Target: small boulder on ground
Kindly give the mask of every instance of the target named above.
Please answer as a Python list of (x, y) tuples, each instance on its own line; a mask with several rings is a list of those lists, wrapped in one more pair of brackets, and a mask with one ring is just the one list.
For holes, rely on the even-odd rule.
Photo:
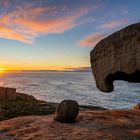
[(63, 100), (59, 105), (56, 111), (54, 119), (60, 122), (70, 123), (75, 121), (76, 118), (79, 112), (79, 106), (77, 102), (73, 100)]

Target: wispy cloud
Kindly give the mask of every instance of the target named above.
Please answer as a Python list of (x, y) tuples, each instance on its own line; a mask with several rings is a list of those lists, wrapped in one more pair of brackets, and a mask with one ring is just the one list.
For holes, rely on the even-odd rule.
[(17, 31), (13, 29), (6, 26), (1, 26), (0, 31), (0, 38), (9, 39), (15, 40), (27, 43), (30, 43), (28, 44), (32, 43), (33, 37), (28, 36), (30, 37), (24, 35)]
[(74, 67), (70, 68), (65, 68), (66, 71), (81, 72), (91, 72), (91, 67)]
[(92, 11), (92, 12), (96, 10), (98, 8), (95, 6), (89, 7), (91, 6), (80, 7), (77, 9), (72, 10), (72, 11), (65, 6), (58, 7), (56, 6), (46, 6), (42, 7), (30, 5), (25, 5), (23, 6), (18, 6), (13, 10), (7, 13), (2, 13), (0, 16), (0, 38), (4, 38), (8, 39), (17, 40), (26, 43), (32, 44), (37, 37), (42, 35), (43, 34), (58, 33), (62, 33), (67, 30), (69, 30), (79, 25), (81, 25), (81, 22), (86, 22), (82, 19), (80, 23), (80, 18), (81, 18), (87, 14)]
[(99, 26), (99, 28), (106, 29), (112, 29), (118, 27), (122, 25), (124, 25), (129, 21), (125, 20), (120, 20), (118, 21), (114, 20), (103, 24)]
[(99, 33), (95, 33), (90, 35), (89, 35), (81, 40), (80, 41), (80, 45), (83, 46), (88, 47), (92, 47), (96, 45), (101, 39), (105, 38), (108, 34)]

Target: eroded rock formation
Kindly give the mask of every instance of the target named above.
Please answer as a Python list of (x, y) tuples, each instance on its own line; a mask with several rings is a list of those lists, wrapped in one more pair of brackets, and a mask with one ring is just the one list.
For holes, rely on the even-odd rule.
[(113, 85), (113, 81), (118, 80), (124, 80), (130, 82), (140, 82), (140, 23), (136, 23), (136, 24), (131, 25), (119, 31), (118, 31), (104, 39), (99, 42), (91, 52), (90, 57), (91, 61), (91, 65), (93, 73), (96, 83), (98, 89), (104, 92), (109, 92), (113, 91), (114, 87)]

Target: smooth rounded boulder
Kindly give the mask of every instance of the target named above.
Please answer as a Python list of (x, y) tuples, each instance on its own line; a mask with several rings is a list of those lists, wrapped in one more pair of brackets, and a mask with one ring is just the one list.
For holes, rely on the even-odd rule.
[(54, 119), (60, 122), (70, 123), (74, 122), (79, 112), (79, 106), (77, 102), (73, 100), (63, 100), (59, 105), (56, 111)]

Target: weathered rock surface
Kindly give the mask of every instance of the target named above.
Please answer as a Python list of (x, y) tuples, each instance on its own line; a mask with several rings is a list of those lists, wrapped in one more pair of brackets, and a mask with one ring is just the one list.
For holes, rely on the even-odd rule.
[(0, 123), (0, 140), (54, 140), (106, 140), (140, 140), (140, 110), (109, 110), (105, 111), (88, 111), (80, 113), (79, 114), (77, 118), (75, 123), (71, 123), (67, 124), (65, 123), (60, 123), (56, 121), (53, 120), (53, 115), (49, 116), (34, 116), (20, 117), (5, 121), (1, 122)]
[(100, 41), (91, 52), (90, 57), (91, 61), (91, 65), (96, 83), (98, 89), (104, 92), (109, 92), (113, 91), (114, 88), (113, 83), (114, 80), (124, 80), (130, 82), (140, 82), (140, 23), (136, 23), (136, 24), (131, 25), (115, 33)]
[(56, 111), (54, 119), (60, 122), (65, 122), (69, 123), (74, 122), (74, 121), (76, 118), (79, 112), (79, 106), (77, 102), (73, 100), (65, 100), (61, 102), (58, 107)]

